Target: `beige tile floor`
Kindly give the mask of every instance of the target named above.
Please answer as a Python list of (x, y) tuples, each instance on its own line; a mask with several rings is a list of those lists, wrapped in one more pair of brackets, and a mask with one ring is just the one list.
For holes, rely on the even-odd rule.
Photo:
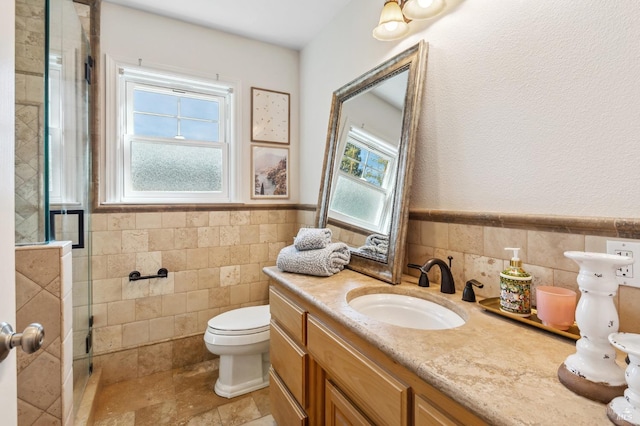
[(213, 386), (218, 375), (218, 367), (219, 359), (214, 359), (190, 366), (118, 383), (103, 387), (97, 397), (94, 426), (186, 425), (191, 426), (235, 426), (239, 425), (252, 426), (276, 426), (270, 412), (268, 388), (230, 399), (220, 397), (214, 393)]

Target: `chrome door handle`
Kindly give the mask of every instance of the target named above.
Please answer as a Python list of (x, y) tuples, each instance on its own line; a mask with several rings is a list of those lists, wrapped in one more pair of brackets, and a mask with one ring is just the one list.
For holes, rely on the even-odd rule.
[(38, 323), (33, 323), (26, 327), (23, 333), (15, 333), (10, 325), (3, 321), (0, 325), (0, 362), (7, 357), (11, 349), (17, 346), (21, 346), (24, 352), (30, 354), (40, 349), (44, 340), (45, 333), (42, 325)]

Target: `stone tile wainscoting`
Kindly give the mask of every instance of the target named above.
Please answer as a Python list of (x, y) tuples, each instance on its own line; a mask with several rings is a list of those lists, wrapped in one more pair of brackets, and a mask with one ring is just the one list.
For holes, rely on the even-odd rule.
[[(577, 282), (578, 265), (563, 255), (564, 251), (606, 252), (606, 241), (612, 239), (621, 240), (617, 235), (626, 235), (613, 229), (603, 229), (601, 222), (588, 229), (595, 221), (578, 218), (559, 218), (560, 227), (566, 232), (558, 232), (553, 226), (543, 225), (536, 222), (547, 222), (548, 218), (525, 215), (516, 219), (512, 228), (495, 220), (487, 219), (487, 215), (462, 212), (434, 213), (427, 215), (412, 212), (410, 217), (407, 246), (406, 263), (422, 264), (431, 257), (445, 258), (452, 256), (452, 268), (457, 290), (461, 292), (466, 281), (474, 278), (485, 285), (483, 289), (475, 289), (477, 295), (484, 297), (499, 297), (499, 273), (508, 266), (512, 253), (504, 247), (521, 247), (520, 256), (524, 269), (533, 275), (532, 290), (532, 303), (535, 307), (535, 287), (541, 285), (550, 285), (568, 288), (579, 293)], [(640, 289), (621, 285), (615, 299), (620, 319), (620, 331), (640, 333)], [(439, 271), (435, 267), (429, 278), (439, 283)], [(409, 274), (418, 276), (414, 270), (405, 270)], [(435, 216), (436, 220), (430, 220), (429, 216)], [(494, 226), (483, 225), (484, 221)], [(609, 223), (614, 221), (601, 221)]]
[[(268, 280), (262, 272), (262, 267), (274, 265), (279, 251), (286, 245), (291, 244), (298, 229), (297, 211), (293, 208), (286, 210), (249, 209), (245, 210), (132, 213), (97, 213), (92, 216), (92, 260), (94, 331), (94, 368), (100, 368), (104, 385), (198, 363), (211, 357), (203, 343), (203, 334), (211, 317), (236, 307), (268, 304)], [(156, 274), (159, 268), (168, 268), (168, 278), (162, 278), (128, 281), (129, 273), (137, 269), (143, 276)]]
[(44, 173), (44, 153), (41, 141), (44, 137), (44, 107), (45, 31), (45, 2), (36, 2), (25, 0), (17, 0), (16, 4), (15, 107), (16, 116), (15, 127), (16, 131), (15, 158), (15, 190), (16, 212), (15, 221), (16, 243), (29, 243), (43, 240), (43, 227), (44, 198), (37, 189), (41, 184), (40, 180)]
[(71, 242), (54, 242), (46, 245), (16, 247), (16, 331), (21, 332), (30, 324), (36, 322), (42, 324), (45, 330), (45, 337), (42, 349), (32, 354), (27, 354), (17, 348), (18, 398), (18, 420), (20, 425), (44, 424), (57, 425), (73, 425), (73, 384), (72, 361), (73, 356), (72, 317), (72, 265)]

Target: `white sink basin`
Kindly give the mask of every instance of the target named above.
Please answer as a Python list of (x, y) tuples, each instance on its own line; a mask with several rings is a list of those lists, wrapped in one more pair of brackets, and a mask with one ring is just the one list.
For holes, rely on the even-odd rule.
[(386, 293), (377, 293), (358, 296), (348, 302), (353, 309), (376, 320), (398, 326), (409, 328), (429, 330), (438, 330), (459, 327), (465, 323), (464, 319), (452, 310), (434, 302), (406, 295)]

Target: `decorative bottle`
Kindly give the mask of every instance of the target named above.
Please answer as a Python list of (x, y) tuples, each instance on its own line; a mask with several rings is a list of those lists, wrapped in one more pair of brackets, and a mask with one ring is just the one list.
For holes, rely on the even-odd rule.
[(509, 267), (500, 273), (500, 309), (507, 313), (523, 317), (529, 317), (531, 314), (531, 305), (530, 301), (532, 276), (522, 268), (522, 263), (518, 256), (520, 248), (505, 248), (505, 250), (513, 250), (513, 256), (510, 261)]

